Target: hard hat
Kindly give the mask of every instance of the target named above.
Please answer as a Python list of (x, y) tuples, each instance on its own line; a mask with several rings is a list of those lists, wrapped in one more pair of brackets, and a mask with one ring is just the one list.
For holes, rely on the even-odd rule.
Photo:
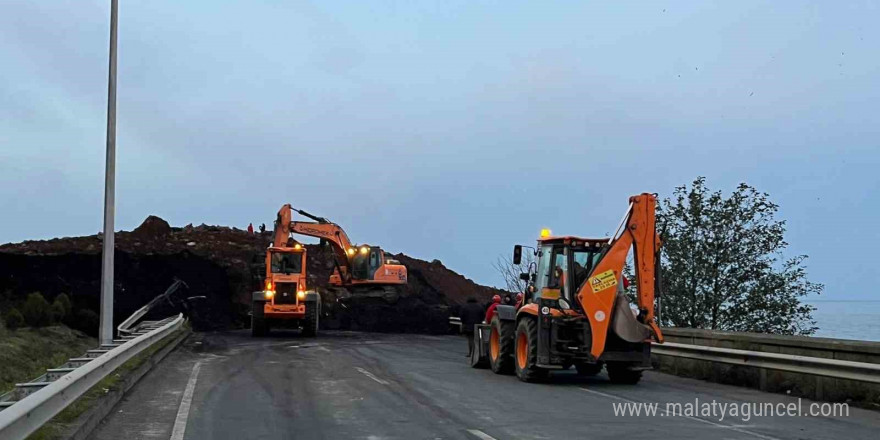
[(501, 300), (501, 296), (497, 294), (493, 296), (493, 302), (495, 303), (499, 303)]

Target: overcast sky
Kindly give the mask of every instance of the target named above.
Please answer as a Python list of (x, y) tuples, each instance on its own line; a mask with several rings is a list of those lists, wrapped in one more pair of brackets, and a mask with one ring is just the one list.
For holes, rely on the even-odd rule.
[[(788, 226), (789, 254), (807, 253), (810, 279), (827, 285), (825, 299), (879, 299), (872, 281), (876, 272), (880, 213), (880, 8), (876, 2), (626, 2), (402, 1), (370, 2), (122, 0), (119, 30), (117, 229), (131, 230), (152, 213), (177, 226), (205, 223), (246, 227), (249, 222), (271, 224), (279, 205), (288, 202), (341, 223), (353, 239), (443, 264), (483, 284), (502, 285), (490, 263), (517, 243), (531, 244), (542, 226), (559, 234), (604, 235), (615, 227), (631, 194), (651, 191), (667, 197), (674, 188), (704, 174), (712, 188), (730, 191), (741, 180), (771, 194)], [(0, 13), (0, 242), (93, 234), (102, 228), (109, 1), (3, 0)]]

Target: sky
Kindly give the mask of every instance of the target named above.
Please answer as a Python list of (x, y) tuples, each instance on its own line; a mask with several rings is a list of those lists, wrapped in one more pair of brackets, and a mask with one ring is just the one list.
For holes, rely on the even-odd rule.
[[(341, 223), (354, 241), (442, 263), (479, 283), (503, 285), (491, 264), (515, 244), (532, 244), (543, 226), (558, 234), (597, 236), (613, 232), (631, 195), (648, 191), (670, 196), (674, 188), (704, 175), (710, 188), (729, 191), (742, 181), (770, 194), (787, 226), (788, 255), (807, 254), (809, 279), (827, 285), (822, 300), (880, 299), (873, 285), (880, 216), (880, 2), (798, 2), (376, 1), (122, 1), (119, 18), (117, 182), (116, 229), (131, 230), (152, 213), (177, 226), (206, 223), (244, 227), (271, 222), (284, 202)], [(0, 243), (97, 233), (102, 227), (110, 1), (3, 0), (0, 15)]]

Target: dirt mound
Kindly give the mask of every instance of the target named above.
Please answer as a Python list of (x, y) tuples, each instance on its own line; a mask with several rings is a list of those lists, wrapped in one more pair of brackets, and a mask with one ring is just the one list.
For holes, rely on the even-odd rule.
[(163, 219), (159, 217), (151, 215), (146, 218), (145, 221), (132, 232), (133, 236), (144, 238), (156, 238), (163, 237), (171, 233), (172, 230), (170, 225)]
[[(264, 275), (265, 250), (271, 240), (271, 232), (252, 234), (236, 228), (204, 225), (175, 228), (159, 217), (150, 216), (134, 232), (117, 232), (115, 319), (120, 321), (167, 288), (177, 277), (189, 285), (188, 296), (203, 296), (200, 328), (211, 329), (245, 327), (249, 322), (251, 292), (262, 289)], [(75, 307), (98, 311), (100, 290), (100, 255), (103, 236), (97, 235), (0, 245), (0, 304), (21, 302), (29, 292), (40, 291), (50, 300), (60, 293), (69, 294)], [(428, 262), (398, 253), (395, 257), (408, 268), (409, 283), (403, 290), (403, 298), (395, 304), (367, 303), (357, 304), (321, 321), (325, 327), (394, 332), (441, 332), (446, 330), (448, 318), (471, 295), (484, 303), (499, 290), (479, 285), (447, 268), (440, 261)], [(309, 245), (309, 280), (312, 287), (325, 288), (333, 265), (331, 252), (316, 245)], [(325, 310), (331, 312), (339, 308), (325, 299)]]

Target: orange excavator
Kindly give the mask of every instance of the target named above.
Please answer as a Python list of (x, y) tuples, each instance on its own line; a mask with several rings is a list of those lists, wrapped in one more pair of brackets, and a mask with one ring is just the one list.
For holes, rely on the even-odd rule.
[[(655, 289), (660, 284), (659, 255), (661, 243), (655, 228), (656, 195), (646, 193), (630, 197), (629, 208), (612, 238), (586, 238), (571, 236), (552, 236), (549, 230), (542, 230), (535, 249), (536, 261), (521, 278), (529, 282), (522, 303), (515, 306), (499, 305), (491, 323), (477, 325), (474, 335), (477, 341), (470, 365), (476, 368), (488, 366), (498, 374), (515, 373), (520, 380), (530, 382), (546, 377), (549, 372), (575, 367), (580, 375), (596, 375), (605, 367), (612, 382), (633, 384), (639, 382), (643, 370), (651, 369), (650, 358), (651, 340), (663, 343), (663, 336), (654, 316)], [(637, 310), (632, 308), (624, 287), (623, 269), (631, 248), (634, 254)], [(514, 246), (513, 262), (520, 264), (523, 246)]]
[[(363, 244), (359, 245), (353, 244), (343, 229), (338, 225), (323, 217), (316, 216), (299, 209), (292, 208), (290, 204), (286, 204), (279, 210), (275, 225), (275, 243), (277, 247), (280, 241), (285, 241), (291, 233), (320, 238), (322, 245), (332, 248), (334, 268), (329, 279), (330, 287), (335, 289), (338, 297), (343, 298), (351, 296), (364, 297), (398, 297), (398, 287), (407, 285), (407, 269), (398, 261), (387, 257), (380, 247)], [(312, 220), (311, 222), (291, 220), (293, 211)]]

